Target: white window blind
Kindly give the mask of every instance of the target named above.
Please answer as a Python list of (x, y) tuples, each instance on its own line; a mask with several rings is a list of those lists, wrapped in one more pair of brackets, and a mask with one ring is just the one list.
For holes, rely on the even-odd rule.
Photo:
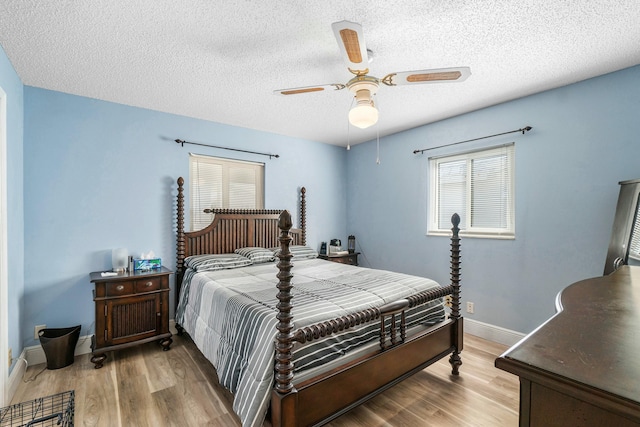
[(451, 156), (430, 158), (430, 199), (428, 234), (442, 235), (449, 234), (451, 226), (450, 218), (453, 213), (459, 213), (461, 220), (460, 227), (464, 235), (480, 237), (514, 238), (514, 144), (467, 153)]
[(264, 164), (260, 163), (248, 162), (191, 154), (190, 159), (190, 208), (191, 230), (200, 230), (211, 223), (212, 216), (203, 212), (204, 209), (226, 208), (231, 209), (264, 209)]
[(466, 201), (467, 185), (467, 165), (465, 160), (457, 160), (459, 161), (443, 162), (438, 164), (438, 175), (439, 185), (437, 186), (438, 200), (438, 229), (446, 229), (451, 227), (450, 217), (454, 212), (459, 214), (463, 223), (464, 223), (467, 215), (466, 210), (467, 205)]
[(629, 245), (629, 257), (630, 257), (636, 260), (640, 260), (640, 197), (637, 205), (634, 222)]

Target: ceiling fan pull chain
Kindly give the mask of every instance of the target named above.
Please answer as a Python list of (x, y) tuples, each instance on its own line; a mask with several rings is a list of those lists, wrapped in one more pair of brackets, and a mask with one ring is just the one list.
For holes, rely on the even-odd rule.
[(377, 155), (376, 164), (379, 165), (380, 165), (379, 150), (379, 128), (377, 131)]
[[(380, 153), (379, 146), (379, 129), (380, 125), (379, 120), (376, 124), (377, 140), (377, 155), (376, 164), (379, 165), (380, 165), (380, 160), (379, 151)], [(377, 94), (376, 96), (376, 102), (377, 100)], [(379, 104), (378, 106), (378, 111), (379, 109)], [(376, 104), (378, 104), (377, 101)]]

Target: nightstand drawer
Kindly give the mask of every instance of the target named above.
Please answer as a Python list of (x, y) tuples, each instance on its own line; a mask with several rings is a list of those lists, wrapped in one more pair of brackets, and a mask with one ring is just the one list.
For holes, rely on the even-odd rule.
[(119, 281), (117, 282), (112, 282), (106, 283), (106, 295), (110, 297), (116, 296), (120, 296), (132, 294), (134, 291), (134, 283), (131, 281)]
[(136, 293), (149, 292), (159, 290), (161, 287), (161, 283), (162, 277), (156, 277), (154, 278), (150, 278), (142, 280), (137, 280), (135, 283), (135, 289)]

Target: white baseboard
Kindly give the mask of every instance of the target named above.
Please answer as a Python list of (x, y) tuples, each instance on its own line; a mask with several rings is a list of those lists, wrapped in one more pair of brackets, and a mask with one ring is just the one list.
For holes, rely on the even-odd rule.
[(17, 360), (14, 367), (11, 372), (8, 379), (7, 388), (5, 397), (6, 403), (2, 406), (8, 406), (16, 392), (25, 373), (28, 366), (27, 364), (25, 351), (23, 351)]
[(464, 328), (465, 332), (487, 340), (499, 343), (508, 346), (512, 346), (525, 337), (525, 334), (500, 327), (466, 318), (464, 318)]

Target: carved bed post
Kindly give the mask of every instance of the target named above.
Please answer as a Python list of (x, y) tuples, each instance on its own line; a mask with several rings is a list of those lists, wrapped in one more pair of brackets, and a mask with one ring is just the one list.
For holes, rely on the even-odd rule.
[(451, 246), (451, 284), (453, 288), (451, 313), (450, 317), (456, 321), (454, 343), (456, 343), (456, 347), (450, 357), (449, 361), (452, 367), (452, 375), (459, 375), (459, 367), (462, 363), (460, 355), (463, 344), (463, 336), (462, 319), (460, 315), (460, 247), (459, 228), (460, 218), (458, 214), (453, 214), (451, 220), (453, 225), (452, 229)]
[[(180, 176), (177, 181), (178, 186), (177, 205), (177, 239), (176, 246), (177, 244), (176, 281), (176, 285), (178, 289), (177, 295), (179, 295), (179, 288), (182, 282), (182, 278), (184, 271), (185, 239), (184, 228), (184, 195), (183, 193), (184, 179)], [(177, 297), (175, 303), (177, 309), (178, 301)]]
[(302, 239), (301, 244), (306, 246), (306, 188), (302, 186), (301, 190), (300, 213), (300, 227), (302, 231), (301, 238)]
[(293, 368), (292, 353), (294, 338), (292, 331), (294, 326), (291, 311), (292, 307), (291, 302), (292, 297), (291, 292), (292, 287), (291, 280), (293, 276), (291, 272), (292, 265), (290, 261), (293, 256), (288, 248), (293, 238), (288, 234), (292, 226), (291, 214), (286, 210), (281, 213), (278, 224), (281, 231), (279, 238), (281, 249), (278, 255), (279, 261), (277, 265), (279, 271), (277, 275), (279, 281), (277, 285), (278, 292), (277, 297), (279, 301), (277, 305), (278, 312), (276, 316), (278, 320), (276, 337), (275, 376), (275, 388), (272, 398), (272, 420), (274, 426), (286, 425), (295, 419), (296, 406), (296, 392), (293, 386)]

